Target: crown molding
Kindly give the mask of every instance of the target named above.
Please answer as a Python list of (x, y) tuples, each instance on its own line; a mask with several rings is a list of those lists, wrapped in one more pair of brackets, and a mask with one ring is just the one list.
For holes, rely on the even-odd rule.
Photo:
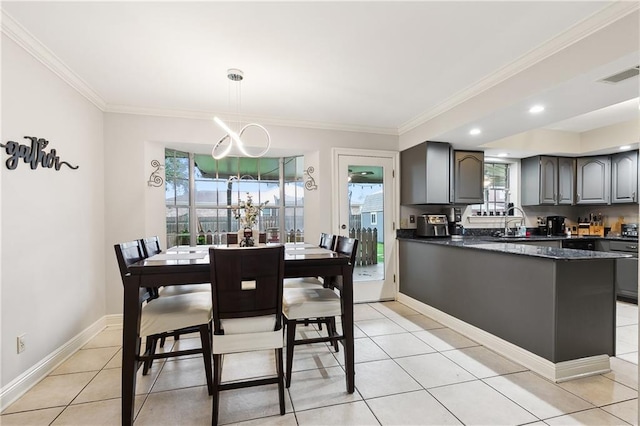
[(26, 51), (43, 64), (59, 77), (101, 110), (104, 111), (106, 107), (106, 103), (102, 97), (87, 83), (70, 69), (67, 65), (10, 15), (3, 9), (1, 9), (1, 31)]
[(526, 53), (516, 60), (455, 94), (451, 97), (415, 118), (404, 123), (398, 128), (398, 134), (403, 134), (469, 100), (489, 89), (518, 74), (530, 67), (559, 52), (573, 44), (589, 36), (628, 15), (640, 9), (640, 1), (631, 1), (620, 0), (584, 19), (554, 38)]
[[(263, 125), (317, 129), (321, 130), (340, 131), (379, 134), (398, 136), (398, 132), (396, 128), (391, 128), (364, 126), (359, 126), (296, 120), (279, 119), (271, 117), (251, 116), (242, 114), (242, 121), (247, 123), (252, 122), (257, 122)], [(225, 117), (225, 114), (220, 114), (208, 111), (201, 111), (170, 109), (138, 107), (123, 105), (118, 105), (108, 104), (104, 111), (110, 113), (140, 115), (161, 117), (180, 118), (202, 120), (212, 120), (215, 115), (219, 115), (224, 119), (232, 122), (237, 121), (235, 117)]]

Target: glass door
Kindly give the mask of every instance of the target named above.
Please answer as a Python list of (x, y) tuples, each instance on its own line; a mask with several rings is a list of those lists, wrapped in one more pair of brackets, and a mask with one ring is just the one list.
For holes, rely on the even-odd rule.
[(393, 180), (394, 157), (390, 153), (388, 157), (380, 156), (346, 155), (338, 154), (339, 181), (338, 220), (338, 234), (358, 239), (358, 251), (354, 268), (354, 301), (361, 302), (393, 299), (395, 295), (394, 273), (395, 269), (394, 189)]

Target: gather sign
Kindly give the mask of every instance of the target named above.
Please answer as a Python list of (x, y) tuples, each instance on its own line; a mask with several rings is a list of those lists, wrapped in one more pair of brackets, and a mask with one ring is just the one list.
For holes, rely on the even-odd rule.
[(11, 170), (16, 169), (20, 159), (23, 159), (24, 163), (30, 164), (30, 168), (34, 170), (40, 165), (44, 168), (54, 168), (58, 171), (64, 165), (74, 170), (78, 169), (78, 166), (74, 166), (65, 161), (60, 161), (55, 149), (51, 149), (50, 152), (45, 152), (44, 150), (50, 142), (42, 138), (27, 136), (23, 138), (31, 141), (30, 145), (20, 144), (14, 141), (9, 141), (5, 144), (0, 144), (0, 147), (4, 148), (9, 157), (6, 161), (7, 168)]

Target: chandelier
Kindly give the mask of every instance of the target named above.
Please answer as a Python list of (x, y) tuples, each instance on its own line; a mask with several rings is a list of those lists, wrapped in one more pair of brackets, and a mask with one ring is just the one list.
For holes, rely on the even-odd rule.
[[(241, 93), (241, 83), (244, 77), (243, 71), (236, 69), (227, 69), (227, 76), (230, 81), (229, 86), (229, 102), (231, 105), (232, 91), (235, 98), (235, 104), (236, 108), (235, 113), (239, 131), (233, 130), (230, 126), (217, 116), (213, 119), (215, 123), (223, 129), (226, 133), (214, 146), (212, 150), (212, 157), (217, 160), (223, 158), (228, 155), (235, 144), (239, 152), (244, 156), (254, 158), (260, 157), (266, 154), (270, 147), (271, 139), (269, 134), (265, 127), (257, 123), (250, 123), (243, 126), (240, 117)], [(249, 150), (248, 151), (242, 139), (244, 132), (251, 128), (255, 128), (264, 133), (266, 137), (256, 148)], [(231, 90), (233, 85), (235, 90)], [(255, 147), (255, 143), (251, 146)]]

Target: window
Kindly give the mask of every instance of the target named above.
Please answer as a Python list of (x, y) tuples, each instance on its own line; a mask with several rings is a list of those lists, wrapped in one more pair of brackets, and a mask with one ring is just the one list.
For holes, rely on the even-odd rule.
[(509, 164), (505, 163), (485, 163), (484, 170), (484, 204), (480, 204), (472, 205), (472, 213), (476, 215), (491, 216), (500, 216), (504, 215), (508, 207), (505, 203), (507, 203), (507, 193), (509, 190)]
[(371, 212), (371, 225), (377, 225), (377, 212)]
[[(238, 231), (239, 223), (233, 215), (232, 208), (238, 205), (239, 200), (247, 201), (247, 193), (251, 195), (254, 203), (266, 203), (257, 224), (259, 230), (266, 233), (270, 241), (303, 240), (304, 215), (303, 157), (273, 158), (250, 158), (228, 157), (218, 160), (204, 154), (190, 154), (168, 149), (165, 154), (166, 174), (167, 238), (167, 246), (186, 244), (210, 244), (216, 242), (219, 234)], [(188, 188), (193, 188), (191, 195)]]

